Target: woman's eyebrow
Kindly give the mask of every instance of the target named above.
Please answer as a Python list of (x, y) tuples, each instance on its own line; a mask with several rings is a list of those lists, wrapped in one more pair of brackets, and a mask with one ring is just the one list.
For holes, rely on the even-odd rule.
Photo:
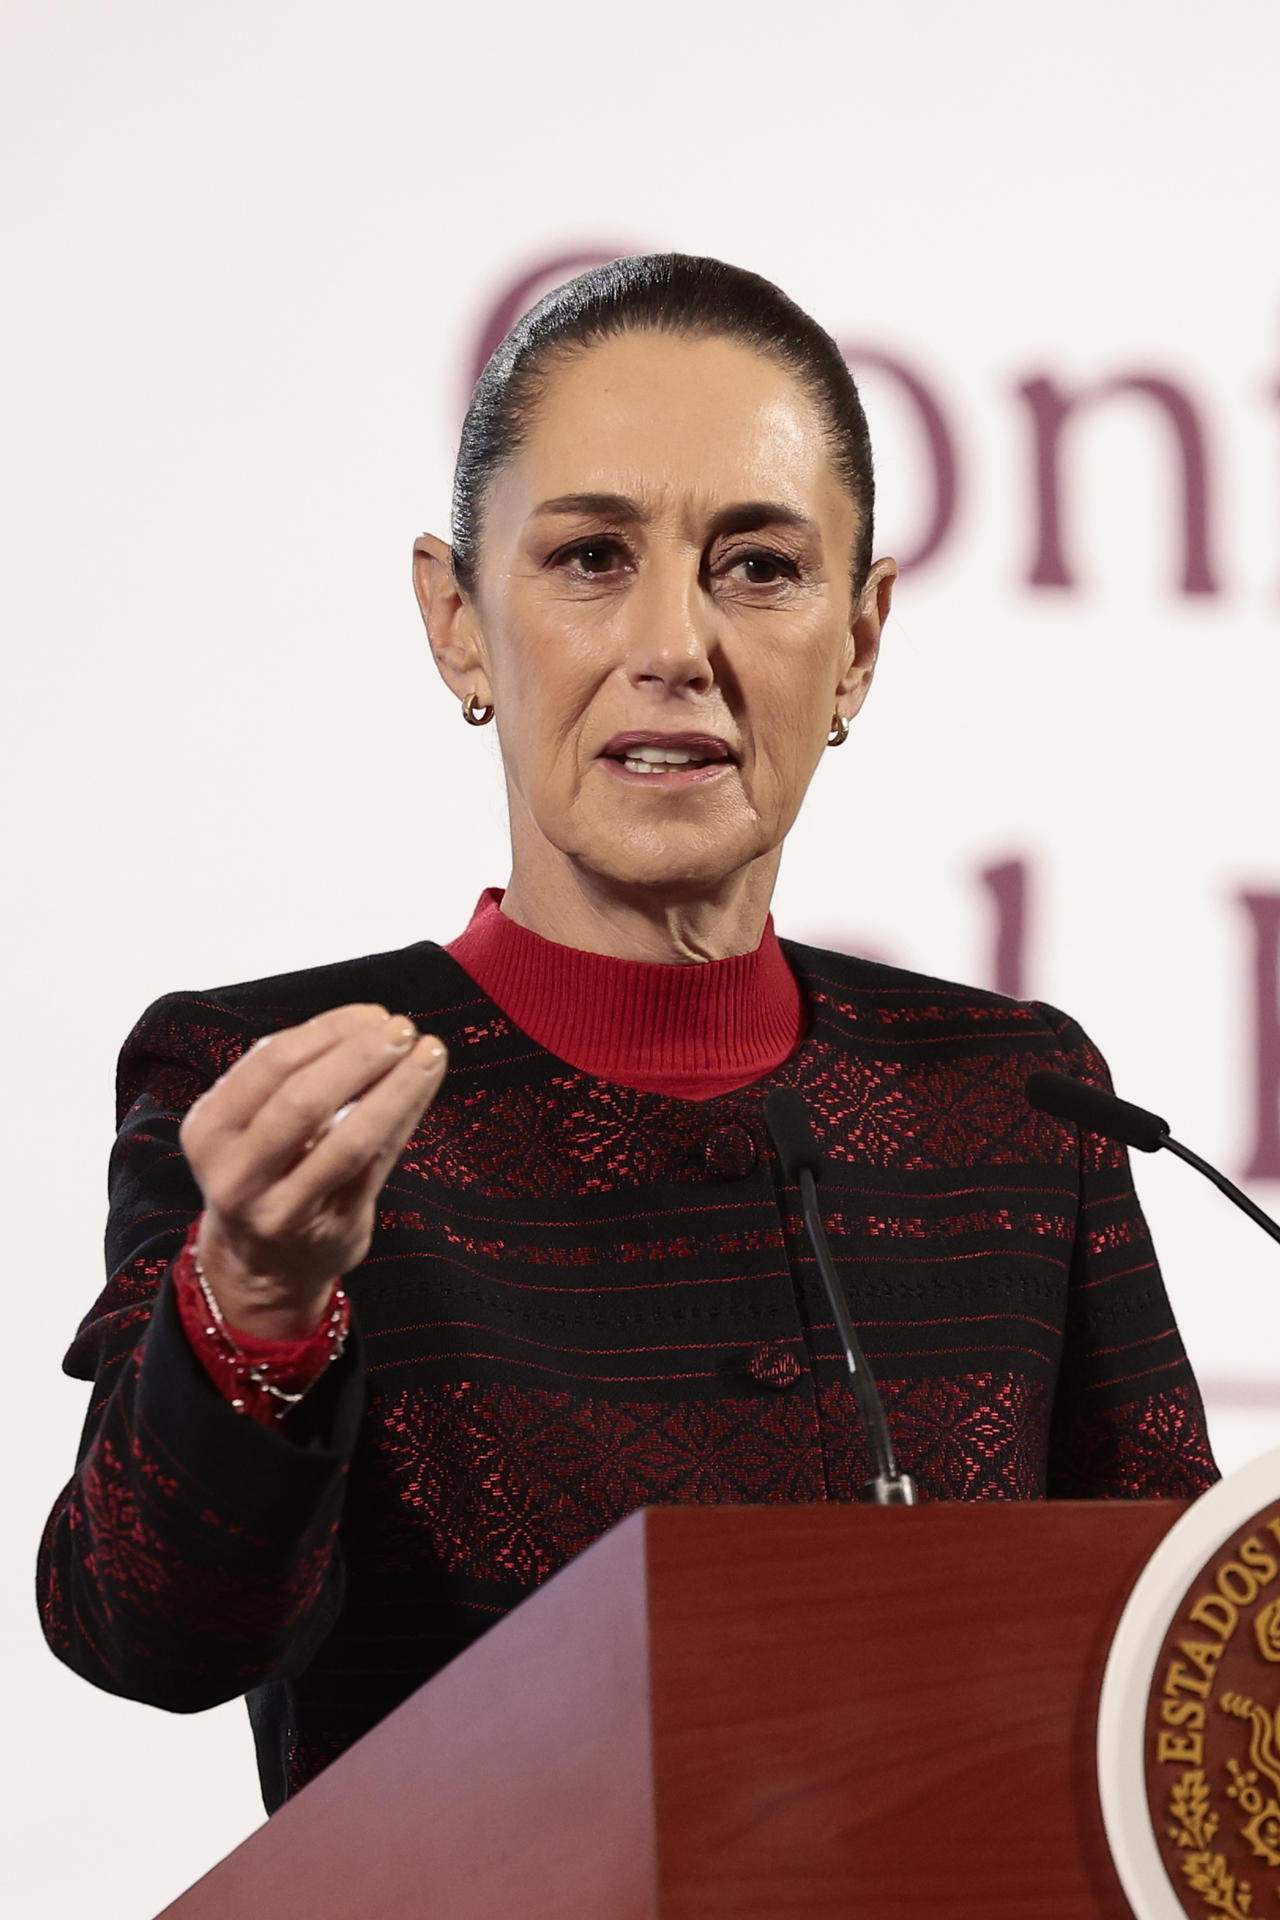
[(717, 535), (758, 530), (766, 526), (779, 525), (788, 527), (816, 537), (820, 533), (816, 523), (793, 507), (781, 502), (771, 501), (750, 501), (727, 506), (713, 515), (710, 524), (710, 531)]
[(648, 517), (640, 503), (629, 497), (616, 494), (587, 492), (561, 495), (541, 502), (533, 511), (532, 517), (563, 516), (598, 516), (630, 523), (642, 522)]
[[(721, 508), (711, 516), (707, 529), (712, 536), (757, 530), (770, 525), (783, 525), (815, 537), (820, 530), (812, 520), (788, 504), (776, 501), (758, 500), (734, 503)], [(641, 503), (631, 497), (610, 493), (583, 492), (562, 495), (540, 502), (531, 517), (572, 516), (596, 516), (628, 524), (645, 524), (651, 517)]]

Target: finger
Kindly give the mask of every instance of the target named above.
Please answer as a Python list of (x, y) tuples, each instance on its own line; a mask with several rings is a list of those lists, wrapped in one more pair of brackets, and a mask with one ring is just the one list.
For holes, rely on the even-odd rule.
[(277, 1088), (292, 1074), (356, 1034), (381, 1027), (389, 1018), (386, 1008), (369, 1004), (351, 1004), (327, 1011), (306, 1022), (263, 1037), (247, 1050), (190, 1110), (190, 1117), (199, 1119), (202, 1136), (249, 1127)]
[(443, 1054), (438, 1063), (429, 1056), (425, 1070), (429, 1081), (425, 1100), (420, 1098), (412, 1102), (385, 1136), (381, 1147), (376, 1150), (360, 1179), (360, 1205), (367, 1198), (375, 1198), (397, 1163), (406, 1146), (437, 1097), (448, 1069), (447, 1054)]
[(268, 1211), (275, 1232), (306, 1216), (339, 1190), (356, 1186), (351, 1198), (353, 1210), (371, 1181), (379, 1189), (419, 1121), (435, 1099), (447, 1069), (447, 1052), (436, 1036), (424, 1036), (394, 1070), (375, 1084), (267, 1194), (254, 1227), (262, 1232), (261, 1213)]
[(278, 1179), (325, 1134), (338, 1110), (359, 1098), (404, 1060), (419, 1038), (416, 1028), (404, 1016), (393, 1016), (378, 1023), (362, 1024), (335, 1045), (282, 1080), (247, 1127), (225, 1143), (219, 1170), (223, 1206), (244, 1206)]

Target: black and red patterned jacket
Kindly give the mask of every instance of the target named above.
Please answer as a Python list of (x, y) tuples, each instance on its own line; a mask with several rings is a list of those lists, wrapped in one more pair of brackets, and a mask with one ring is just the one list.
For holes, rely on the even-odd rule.
[[(100, 1687), (183, 1712), (248, 1694), (267, 1806), (275, 1807), (572, 1555), (639, 1504), (851, 1500), (870, 1469), (830, 1315), (762, 1121), (764, 1092), (783, 1081), (804, 1090), (830, 1171), (819, 1190), (827, 1225), (905, 1467), (932, 1501), (1195, 1495), (1215, 1478), (1202, 1410), (1121, 1151), (1032, 1111), (1021, 1092), (1027, 1072), (1043, 1065), (1105, 1081), (1105, 1066), (1077, 1027), (1055, 1010), (784, 942), (807, 1003), (809, 1031), (794, 1055), (767, 1079), (703, 1103), (635, 1091), (573, 1069), (522, 1034), (443, 949), (426, 942), (395, 952), (154, 1004), (123, 1049), (107, 1243), (109, 1282), (68, 1352), (66, 1371), (95, 1383), (77, 1470), (51, 1517), (41, 1554), (40, 1595), (46, 1634), (58, 1656)], [(444, 1087), (386, 1185), (370, 1256), (348, 1279), (357, 1335), (283, 1429), (240, 1417), (214, 1387), (182, 1333), (168, 1271), (201, 1202), (176, 1137), (186, 1107), (259, 1036), (357, 999), (396, 1008), (446, 1040), (452, 1061)]]

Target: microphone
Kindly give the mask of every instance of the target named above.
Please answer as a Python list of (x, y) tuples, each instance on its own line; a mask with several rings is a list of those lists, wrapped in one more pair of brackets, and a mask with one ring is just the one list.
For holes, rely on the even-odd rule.
[(852, 1322), (817, 1203), (816, 1182), (822, 1175), (823, 1165), (804, 1100), (796, 1090), (784, 1087), (771, 1090), (765, 1101), (766, 1124), (786, 1176), (799, 1187), (804, 1222), (844, 1351), (858, 1407), (873, 1455), (874, 1477), (863, 1489), (863, 1500), (883, 1505), (917, 1505), (919, 1495), (913, 1478), (899, 1469), (879, 1392)]
[(1280, 1241), (1280, 1226), (1221, 1172), (1170, 1135), (1168, 1123), (1158, 1115), (1065, 1074), (1049, 1071), (1036, 1071), (1027, 1078), (1024, 1091), (1030, 1104), (1040, 1111), (1147, 1153), (1165, 1148), (1209, 1179), (1220, 1191), (1275, 1240)]

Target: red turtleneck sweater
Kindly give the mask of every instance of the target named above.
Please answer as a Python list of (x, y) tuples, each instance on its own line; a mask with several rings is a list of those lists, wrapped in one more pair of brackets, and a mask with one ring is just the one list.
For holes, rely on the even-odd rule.
[(769, 920), (760, 946), (750, 954), (705, 963), (680, 965), (626, 961), (557, 944), (517, 924), (501, 911), (502, 892), (491, 888), (482, 895), (468, 928), (446, 950), (523, 1032), (576, 1069), (622, 1085), (690, 1100), (708, 1100), (742, 1087), (772, 1071), (796, 1049), (804, 1029), (801, 994)]
[[(769, 920), (760, 946), (750, 954), (704, 963), (677, 965), (626, 961), (557, 944), (510, 920), (501, 910), (501, 890), (485, 890), (467, 927), (446, 949), (515, 1025), (541, 1046), (578, 1070), (626, 1086), (688, 1100), (708, 1100), (733, 1091), (771, 1072), (795, 1050), (805, 1029), (800, 991)], [(210, 1322), (190, 1263), (199, 1221), (195, 1222), (174, 1272), (182, 1325), (205, 1368), (222, 1393), (268, 1425), (279, 1416), (281, 1403), (261, 1387), (247, 1386), (233, 1350)], [(262, 1380), (291, 1393), (305, 1391), (323, 1372), (334, 1353), (334, 1333), (346, 1330), (326, 1322), (306, 1341), (267, 1341), (230, 1329), (238, 1353), (259, 1368)]]

